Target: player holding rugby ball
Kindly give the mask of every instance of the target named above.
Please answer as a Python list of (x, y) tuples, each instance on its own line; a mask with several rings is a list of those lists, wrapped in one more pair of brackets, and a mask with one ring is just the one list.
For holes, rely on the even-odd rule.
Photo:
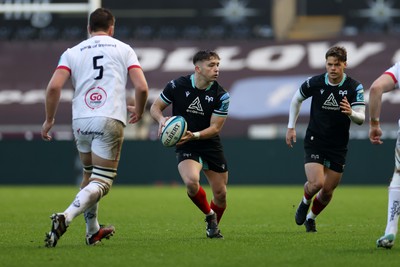
[[(228, 180), (228, 169), (219, 135), (228, 115), (229, 95), (218, 83), (220, 57), (215, 51), (199, 51), (193, 56), (194, 73), (171, 81), (167, 84), (160, 96), (152, 105), (150, 111), (152, 116), (159, 124), (159, 135), (168, 118), (162, 112), (172, 103), (172, 116), (183, 116), (187, 122), (187, 131), (176, 146), (176, 150), (179, 173), (186, 187), (188, 196), (193, 202), (206, 216), (206, 237), (211, 238), (223, 238), (218, 226), (220, 220), (226, 208), (226, 188)], [(206, 193), (200, 184), (200, 171), (203, 171), (210, 185), (213, 195), (211, 202), (207, 201)]]

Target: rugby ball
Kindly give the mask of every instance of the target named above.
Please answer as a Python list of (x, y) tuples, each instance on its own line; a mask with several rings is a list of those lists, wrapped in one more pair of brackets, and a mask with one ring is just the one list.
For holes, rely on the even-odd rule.
[(173, 146), (180, 141), (181, 137), (185, 135), (187, 128), (187, 123), (185, 119), (181, 116), (172, 116), (172, 117), (168, 119), (165, 123), (164, 127), (162, 128), (162, 132), (160, 138), (161, 142), (164, 146), (169, 147)]

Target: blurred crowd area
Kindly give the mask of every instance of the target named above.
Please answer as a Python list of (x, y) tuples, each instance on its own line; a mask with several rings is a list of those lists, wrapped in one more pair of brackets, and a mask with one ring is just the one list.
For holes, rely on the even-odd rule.
[[(198, 47), (208, 47), (218, 50), (223, 56), (221, 67), (222, 73), (219, 80), (231, 94), (230, 114), (224, 127), (223, 135), (228, 137), (265, 138), (276, 138), (285, 136), (288, 108), (292, 92), (309, 76), (323, 71), (323, 54), (331, 44), (340, 44), (346, 46), (350, 56), (350, 73), (362, 81), (367, 89), (373, 79), (400, 57), (397, 38), (400, 34), (400, 1), (396, 0), (223, 0), (192, 1), (171, 0), (101, 0), (102, 6), (111, 9), (116, 18), (115, 37), (134, 45), (146, 74), (150, 89), (149, 105), (157, 98), (167, 81), (180, 75), (190, 73), (193, 69), (188, 54)], [(88, 37), (87, 31), (88, 9), (75, 13), (39, 13), (34, 11), (14, 12), (1, 12), (3, 5), (24, 4), (54, 4), (89, 3), (83, 0), (0, 0), (0, 114), (12, 113), (14, 116), (0, 116), (0, 140), (11, 139), (21, 139), (31, 140), (39, 138), (42, 120), (44, 91), (58, 57), (66, 48)], [(71, 140), (70, 122), (72, 86), (65, 88), (66, 97), (60, 105), (54, 134), (56, 139)], [(134, 125), (128, 125), (125, 138), (157, 140), (158, 126), (150, 116), (147, 108), (142, 121)], [(397, 135), (397, 113), (400, 95), (389, 95), (385, 103), (387, 111), (383, 118), (388, 124), (386, 131), (391, 138)], [(298, 127), (300, 136), (304, 131), (308, 118), (307, 106), (303, 105), (305, 112), (300, 114)], [(365, 139), (367, 131), (364, 127), (353, 127), (352, 138)], [(22, 80), (20, 74), (21, 61), (28, 70)]]
[[(400, 33), (400, 1), (390, 0), (359, 0), (355, 1), (335, 0), (221, 0), (210, 1), (154, 0), (141, 1), (119, 0), (102, 0), (102, 6), (111, 9), (117, 18), (116, 37), (123, 40), (174, 40), (178, 39), (189, 40), (222, 39), (232, 40), (267, 39), (307, 39), (335, 35), (355, 35), (365, 33)], [(7, 12), (0, 15), (0, 40), (79, 40), (86, 37), (87, 13), (37, 13), (33, 12)], [(86, 1), (44, 0), (0, 0), (0, 5), (18, 3), (81, 3)]]

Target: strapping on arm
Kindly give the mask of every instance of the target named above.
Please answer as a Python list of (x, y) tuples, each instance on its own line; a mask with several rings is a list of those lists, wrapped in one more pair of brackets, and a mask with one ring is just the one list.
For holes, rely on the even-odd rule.
[(289, 116), (288, 128), (295, 128), (296, 121), (297, 121), (302, 103), (305, 99), (301, 94), (299, 88), (294, 95), (291, 101), (290, 107)]
[(365, 106), (362, 105), (361, 107), (361, 105), (359, 106), (352, 107), (352, 113), (349, 117), (353, 122), (359, 125), (363, 124), (363, 123), (365, 120)]

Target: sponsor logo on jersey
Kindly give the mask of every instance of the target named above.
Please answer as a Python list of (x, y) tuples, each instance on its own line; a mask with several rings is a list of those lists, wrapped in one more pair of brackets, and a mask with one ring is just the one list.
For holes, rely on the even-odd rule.
[[(331, 110), (340, 110), (340, 108), (333, 94), (334, 93), (331, 93), (326, 100), (322, 106), (322, 109)], [(346, 92), (347, 94), (347, 91)]]
[(204, 115), (203, 109), (201, 105), (201, 103), (199, 97), (195, 97), (197, 98), (191, 103), (186, 111), (189, 113), (200, 114), (200, 115)]
[(115, 49), (116, 45), (117, 44), (105, 44), (97, 43), (93, 45), (88, 45), (80, 48), (80, 51), (85, 51), (83, 50), (89, 49), (105, 47), (114, 47)]
[(343, 98), (346, 94), (347, 96), (347, 90), (339, 90), (339, 93)]
[(89, 89), (85, 95), (85, 102), (87, 106), (91, 109), (96, 109), (102, 107), (105, 103), (107, 98), (107, 94), (105, 90), (103, 88), (99, 87), (96, 87)]
[(187, 98), (190, 94), (190, 93), (191, 92), (187, 91), (185, 93)]
[(96, 131), (83, 131), (79, 128), (78, 130), (77, 128), (77, 133), (81, 135), (104, 135), (104, 132)]

